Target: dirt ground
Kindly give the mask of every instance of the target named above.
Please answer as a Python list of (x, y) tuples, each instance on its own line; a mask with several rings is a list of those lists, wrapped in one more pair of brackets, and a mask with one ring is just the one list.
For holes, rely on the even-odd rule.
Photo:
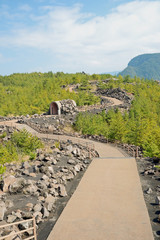
[[(160, 205), (156, 204), (155, 202), (156, 196), (160, 196), (160, 172), (158, 171), (156, 171), (156, 173), (145, 174), (144, 171), (149, 167), (151, 167), (153, 170), (155, 166), (155, 164), (152, 160), (148, 159), (137, 159), (137, 166), (141, 182), (143, 192), (145, 201), (148, 211), (150, 218), (152, 229), (155, 240), (159, 240), (160, 238), (160, 222), (158, 219), (158, 217), (160, 213)], [(152, 191), (149, 193), (147, 193), (147, 191), (150, 187)]]
[(72, 181), (67, 184), (66, 188), (68, 196), (61, 198), (56, 201), (55, 208), (55, 212), (52, 212), (47, 220), (40, 224), (39, 223), (39, 228), (37, 232), (37, 240), (46, 240), (48, 236), (55, 224), (61, 214), (67, 203), (76, 189), (78, 185), (86, 170), (86, 168), (84, 171), (79, 173)]

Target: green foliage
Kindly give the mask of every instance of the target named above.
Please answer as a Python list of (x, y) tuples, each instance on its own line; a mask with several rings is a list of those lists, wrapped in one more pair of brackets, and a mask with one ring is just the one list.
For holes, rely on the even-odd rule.
[(55, 147), (59, 149), (60, 147), (60, 142), (59, 141), (55, 141), (54, 143)]
[(0, 144), (0, 174), (4, 173), (6, 169), (4, 165), (6, 163), (8, 163), (19, 160), (19, 157), (22, 155), (26, 154), (30, 156), (30, 160), (31, 160), (35, 159), (36, 155), (35, 150), (38, 148), (44, 147), (42, 143), (37, 137), (33, 136), (25, 130), (21, 130), (20, 132), (16, 132), (16, 131), (12, 134), (11, 139), (10, 141), (5, 141)]
[(33, 160), (36, 158), (36, 153), (35, 152), (31, 152), (30, 154), (30, 158), (28, 159)]
[(104, 131), (102, 130), (107, 129), (107, 125), (103, 119), (103, 116), (99, 114), (96, 115), (87, 113), (79, 113), (79, 115), (77, 117), (75, 125), (76, 125), (76, 130), (80, 131), (84, 134), (96, 135), (100, 135)]
[[(27, 74), (18, 74), (18, 73), (7, 76), (0, 76), (0, 93), (1, 91), (0, 99), (0, 115), (5, 116), (12, 114), (15, 115), (24, 115), (29, 114), (31, 115), (37, 113), (47, 112), (49, 108), (50, 102), (65, 99), (71, 99), (75, 100), (78, 105), (92, 104), (99, 100), (93, 94), (86, 92), (90, 90), (89, 80), (93, 80), (92, 75), (88, 75), (83, 73), (69, 74), (64, 74), (63, 72), (51, 73), (53, 72), (43, 73), (38, 73), (33, 73)], [(76, 84), (81, 83), (82, 89), (78, 93), (70, 92), (61, 86), (66, 86), (70, 84)], [(105, 77), (105, 75), (97, 75), (99, 79)]]
[(117, 110), (110, 110), (106, 115), (104, 111), (103, 113), (96, 115), (87, 113), (78, 115), (75, 126), (76, 130), (80, 131), (84, 134), (93, 134), (103, 135), (111, 141), (117, 140), (121, 142), (132, 144), (142, 147), (145, 156), (154, 157), (160, 157), (160, 85), (155, 81), (144, 80), (136, 77), (133, 79), (128, 76), (123, 79), (121, 75), (116, 81), (112, 80), (105, 84), (103, 84), (102, 88), (115, 88), (120, 87), (130, 93), (134, 93), (134, 98), (129, 112), (122, 113)]
[(0, 175), (4, 173), (6, 171), (6, 167), (1, 165), (0, 166)]
[(160, 80), (160, 53), (155, 53), (153, 54), (143, 54), (138, 56), (134, 58), (129, 62), (128, 67), (123, 70), (120, 74), (123, 76), (130, 75), (130, 77), (135, 77), (135, 76), (147, 79), (151, 79)]
[(19, 132), (17, 132), (15, 131), (12, 135), (11, 140), (14, 145), (17, 146), (22, 153), (29, 154), (39, 148), (42, 148), (43, 146), (42, 142), (35, 136), (34, 137), (31, 133), (27, 132), (28, 131), (24, 129)]
[(0, 136), (1, 139), (5, 138), (7, 135), (6, 131), (5, 133), (4, 131)]
[(12, 142), (8, 142), (6, 145), (0, 144), (0, 164), (2, 164), (2, 165), (7, 162), (8, 163), (18, 159), (18, 156), (16, 150), (12, 144), (10, 143)]

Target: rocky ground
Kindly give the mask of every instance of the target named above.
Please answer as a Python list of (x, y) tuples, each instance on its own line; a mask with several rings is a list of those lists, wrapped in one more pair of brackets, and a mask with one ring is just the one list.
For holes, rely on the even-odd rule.
[(130, 105), (134, 97), (133, 95), (128, 93), (124, 90), (120, 88), (115, 88), (113, 89), (99, 89), (97, 90), (97, 94), (102, 96), (106, 96), (118, 99), (122, 101), (126, 104)]
[(64, 115), (64, 114), (60, 116), (44, 116), (46, 115), (40, 116), (21, 119), (17, 122), (19, 123), (26, 124), (31, 127), (37, 131), (41, 133), (56, 134), (75, 135), (72, 126), (75, 120), (75, 115)]
[(160, 162), (156, 159), (148, 159), (140, 158), (142, 159), (137, 159), (137, 165), (141, 181), (142, 188), (146, 204), (150, 218), (151, 223), (154, 236), (155, 240), (156, 240), (160, 239)]
[[(62, 143), (45, 140), (47, 147), (45, 150), (38, 150), (36, 159), (31, 161), (25, 161), (20, 164), (17, 163), (7, 164), (7, 173), (3, 176), (1, 181), (0, 204), (0, 225), (31, 218), (33, 216), (35, 216), (38, 232), (38, 240), (45, 240), (50, 231), (54, 225), (67, 202), (73, 193), (86, 169), (90, 163), (93, 157), (99, 156), (94, 150), (89, 151), (85, 146), (74, 144), (70, 141)], [(10, 227), (0, 230), (0, 236), (3, 236), (15, 230), (14, 228)], [(17, 225), (19, 229), (26, 229), (26, 224)], [(31, 232), (24, 232), (29, 236)], [(16, 239), (22, 239), (21, 237)]]

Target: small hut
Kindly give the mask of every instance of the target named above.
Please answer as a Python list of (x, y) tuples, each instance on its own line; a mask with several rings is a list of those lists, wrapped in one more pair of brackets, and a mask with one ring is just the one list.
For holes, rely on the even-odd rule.
[(75, 101), (70, 99), (65, 99), (67, 100), (55, 101), (50, 104), (50, 115), (54, 115), (69, 114), (73, 114), (75, 113), (77, 109), (76, 108), (76, 103)]

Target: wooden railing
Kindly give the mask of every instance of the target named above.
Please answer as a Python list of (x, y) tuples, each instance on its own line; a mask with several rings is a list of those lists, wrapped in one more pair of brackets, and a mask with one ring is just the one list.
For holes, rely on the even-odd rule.
[(123, 144), (116, 142), (115, 145), (120, 148), (121, 148), (129, 155), (133, 157), (137, 157), (135, 158), (139, 157), (139, 153), (140, 147), (136, 146), (131, 146), (127, 144)]
[[(34, 216), (33, 218), (12, 223), (3, 225), (0, 226), (0, 229), (6, 229), (8, 227), (16, 226), (20, 224), (26, 223), (27, 222), (31, 222), (31, 224), (32, 226), (27, 228), (23, 230), (15, 231), (14, 230), (10, 233), (8, 235), (2, 236), (1, 235), (0, 240), (5, 240), (11, 237), (15, 238), (19, 236), (20, 238), (18, 239), (32, 240), (30, 239), (35, 240), (37, 240), (36, 231), (36, 224)], [(31, 235), (29, 236), (23, 236), (23, 238), (21, 238), (21, 234), (26, 233), (24, 232), (29, 232), (27, 231), (31, 231)]]

